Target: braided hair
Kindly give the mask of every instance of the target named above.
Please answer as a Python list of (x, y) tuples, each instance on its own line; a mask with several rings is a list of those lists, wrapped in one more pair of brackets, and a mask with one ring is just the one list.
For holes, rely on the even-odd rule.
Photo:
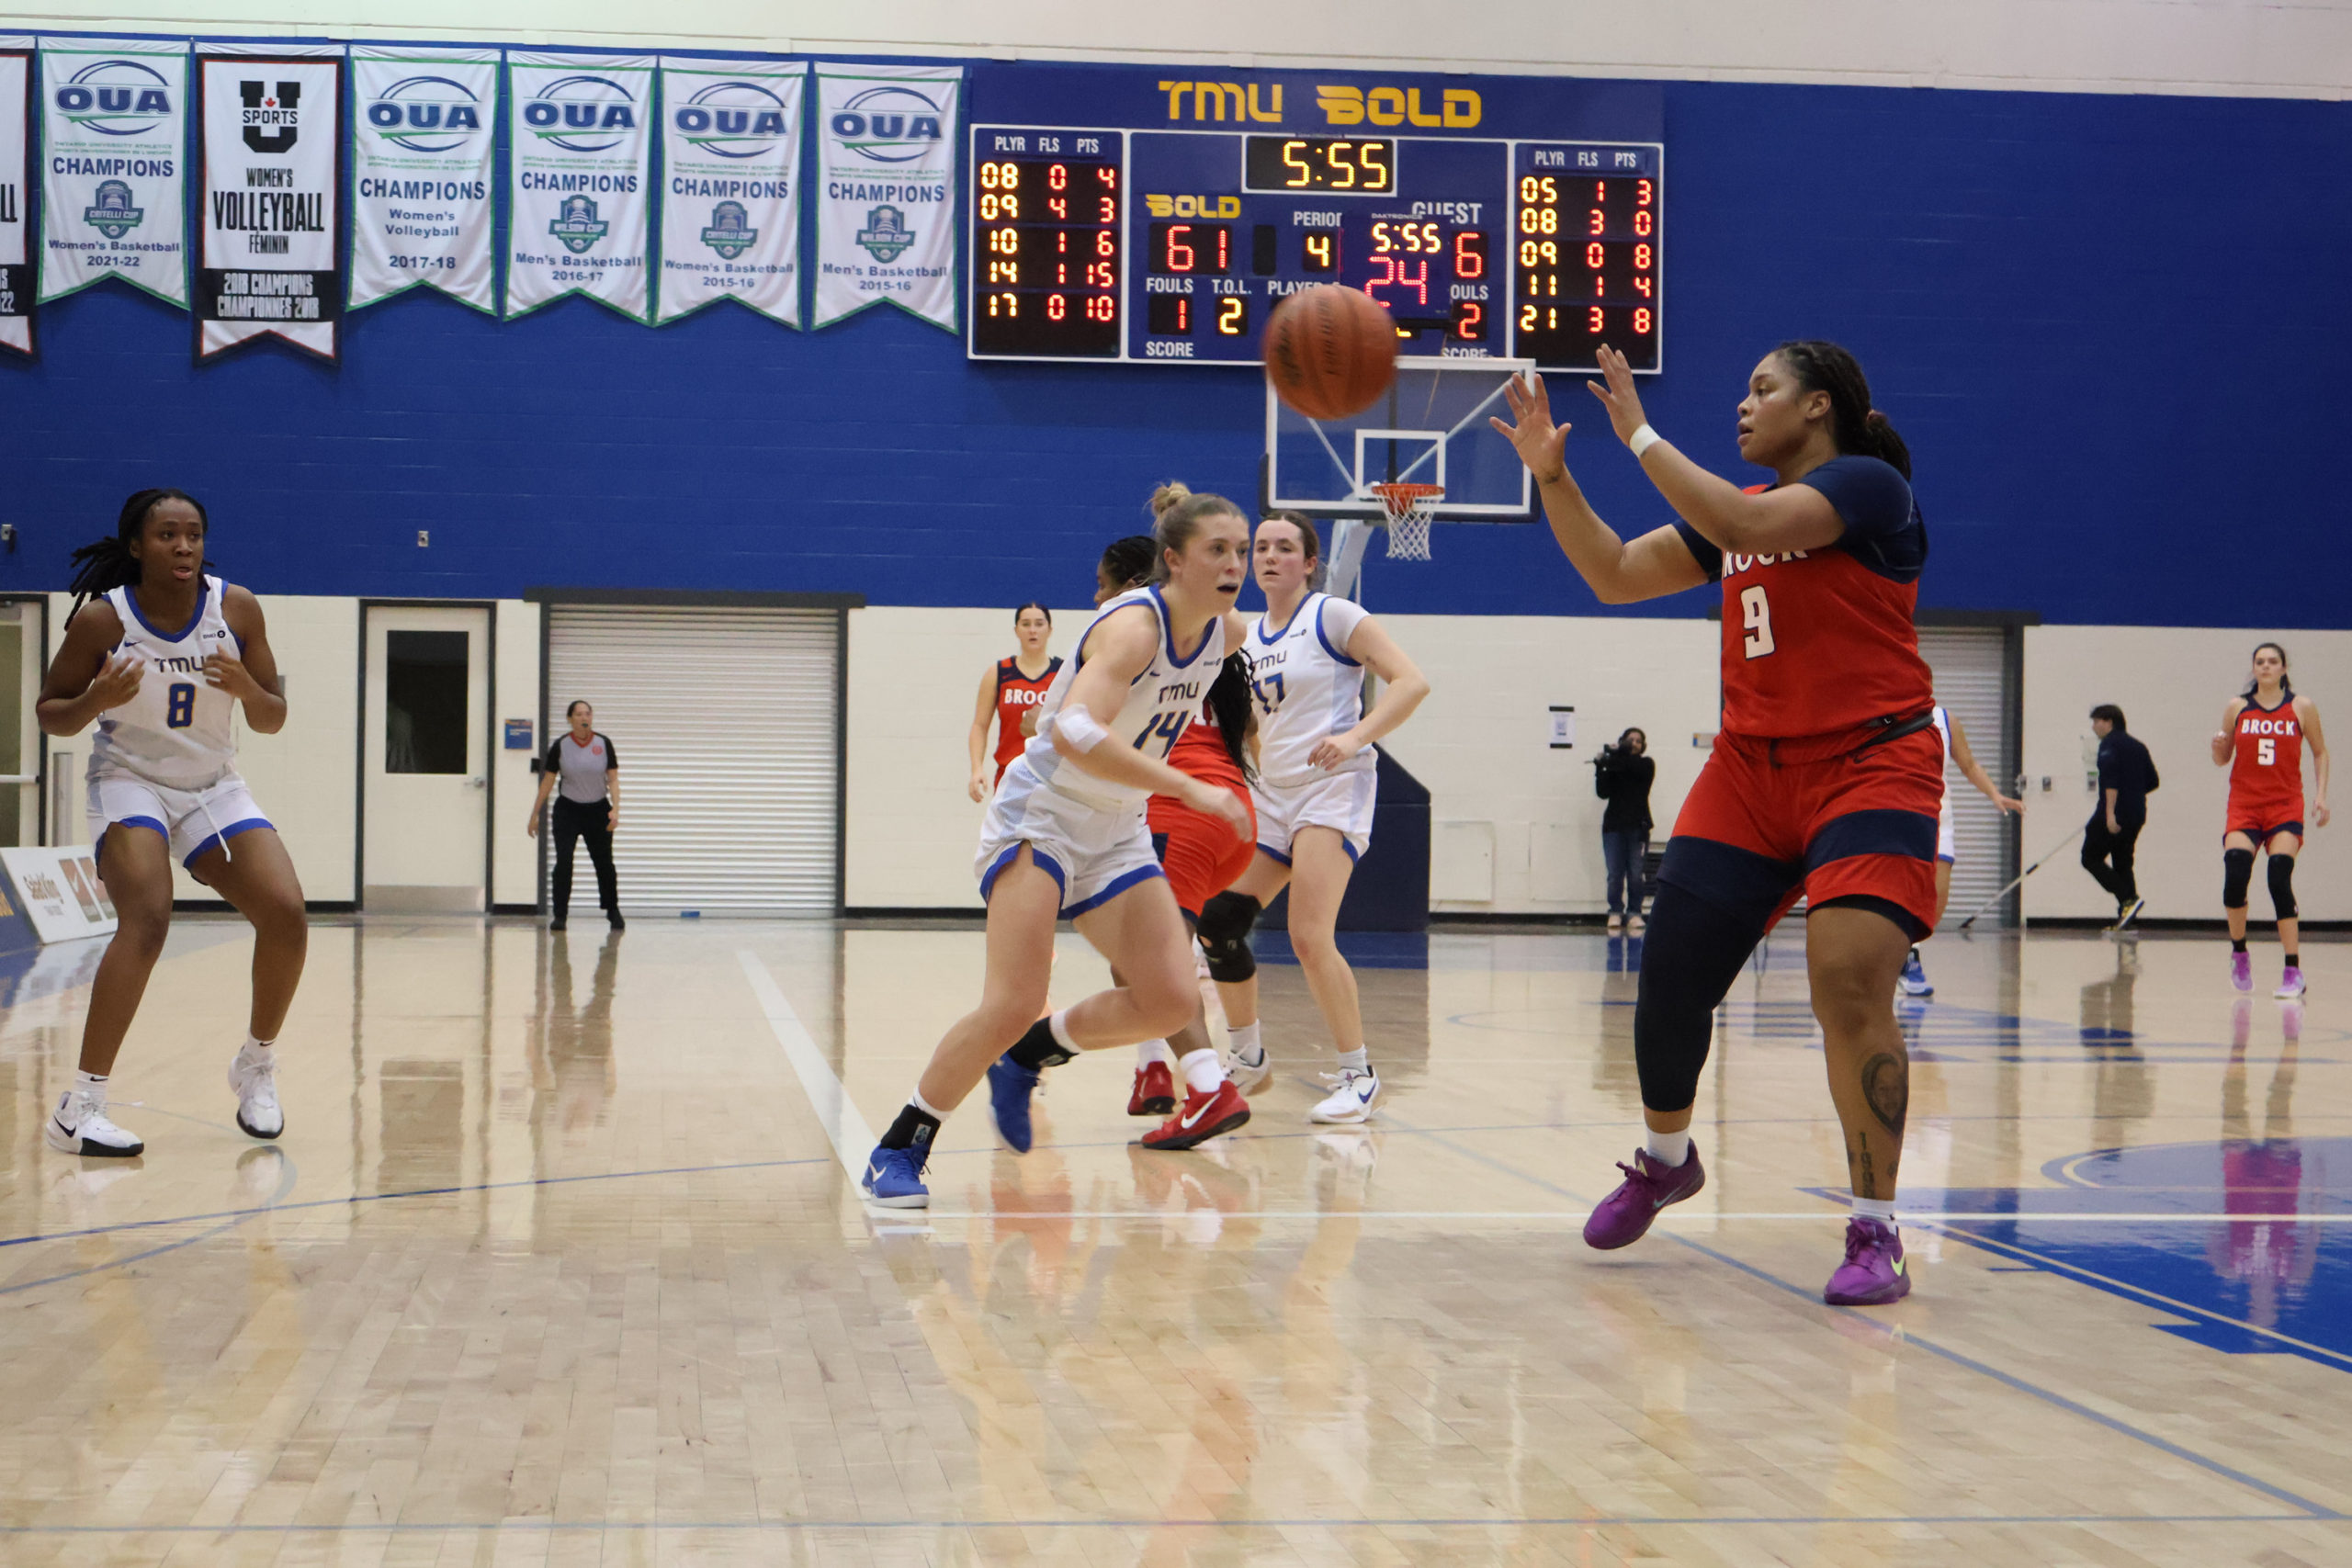
[(1119, 592), (1125, 592), (1150, 580), (1157, 557), (1157, 543), (1151, 535), (1136, 535), (1120, 538), (1105, 548), (1099, 562), (1098, 571), (1106, 580), (1119, 585)]
[(1250, 683), (1251, 665), (1248, 653), (1237, 650), (1227, 658), (1206, 694), (1206, 703), (1229, 756), (1248, 782), (1255, 783), (1257, 773), (1247, 753), (1246, 739), (1253, 711)]
[(114, 589), (139, 583), (142, 569), (130, 546), (141, 536), (148, 516), (156, 505), (170, 499), (185, 502), (194, 509), (209, 535), (209, 516), (202, 503), (182, 490), (166, 487), (142, 490), (131, 495), (122, 506), (115, 535), (75, 550), (70, 558), (75, 571), (68, 589), (75, 597), (67, 622), (91, 599), (102, 596)]
[(1839, 454), (1879, 457), (1910, 479), (1912, 468), (1908, 447), (1885, 417), (1871, 405), (1870, 387), (1859, 363), (1849, 352), (1835, 343), (1820, 340), (1797, 340), (1781, 343), (1774, 351), (1804, 390), (1826, 392), (1831, 400), (1832, 437)]

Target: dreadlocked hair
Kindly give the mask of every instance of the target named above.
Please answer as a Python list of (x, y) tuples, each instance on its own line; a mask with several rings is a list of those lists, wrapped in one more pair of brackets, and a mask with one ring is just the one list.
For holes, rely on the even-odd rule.
[(1151, 566), (1150, 581), (1164, 582), (1170, 577), (1166, 556), (1170, 552), (1182, 552), (1199, 531), (1202, 523), (1210, 516), (1228, 514), (1238, 518), (1243, 515), (1234, 503), (1222, 496), (1203, 492), (1190, 492), (1157, 513), (1154, 529), (1155, 557)]
[(1841, 345), (1823, 340), (1798, 340), (1782, 343), (1775, 351), (1804, 390), (1826, 392), (1831, 400), (1832, 436), (1839, 454), (1871, 457), (1889, 463), (1908, 479), (1913, 472), (1908, 447), (1883, 413), (1872, 408), (1869, 384), (1856, 358)]
[(1216, 680), (1210, 685), (1205, 699), (1227, 751), (1248, 783), (1256, 783), (1257, 773), (1247, 753), (1246, 736), (1251, 719), (1250, 661), (1246, 652), (1238, 651), (1227, 657)]
[(1099, 570), (1108, 580), (1120, 585), (1122, 592), (1151, 580), (1158, 547), (1151, 535), (1137, 535), (1120, 538), (1105, 548), (1100, 560)]
[(209, 536), (209, 517), (202, 503), (182, 490), (157, 487), (134, 492), (122, 506), (115, 535), (75, 550), (70, 558), (75, 571), (68, 589), (75, 597), (67, 622), (91, 599), (102, 596), (116, 588), (135, 585), (141, 579), (141, 565), (130, 547), (141, 536), (148, 515), (158, 503), (171, 499), (185, 502), (195, 509)]

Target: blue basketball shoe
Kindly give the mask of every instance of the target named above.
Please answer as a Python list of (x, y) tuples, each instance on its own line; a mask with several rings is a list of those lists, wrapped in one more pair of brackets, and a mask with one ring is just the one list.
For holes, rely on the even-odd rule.
[(1898, 982), (1900, 991), (1905, 996), (1921, 998), (1933, 996), (1934, 988), (1925, 974), (1918, 948), (1914, 946), (1910, 951)]
[(877, 1147), (871, 1155), (860, 1183), (868, 1202), (886, 1208), (925, 1208), (928, 1203), (928, 1190), (922, 1178), (927, 1160), (929, 1138), (913, 1146), (899, 1148)]
[(992, 1114), (1001, 1141), (1013, 1153), (1025, 1154), (1031, 1149), (1034, 1136), (1031, 1117), (1031, 1100), (1041, 1076), (1037, 1070), (1023, 1067), (1006, 1055), (991, 1064), (987, 1073)]

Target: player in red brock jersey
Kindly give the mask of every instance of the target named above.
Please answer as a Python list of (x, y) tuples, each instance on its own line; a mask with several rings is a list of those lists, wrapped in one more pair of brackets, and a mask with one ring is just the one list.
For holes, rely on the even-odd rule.
[(1927, 557), (1926, 531), (1910, 491), (1908, 449), (1871, 403), (1867, 381), (1854, 357), (1833, 343), (1784, 343), (1756, 366), (1737, 413), (1740, 457), (1774, 473), (1773, 486), (1753, 494), (1703, 469), (1649, 428), (1624, 357), (1603, 345), (1598, 355), (1607, 384), (1587, 383), (1679, 521), (1624, 542), (1594, 512), (1566, 466), (1566, 426), (1555, 424), (1541, 382), (1508, 385), (1515, 425), (1494, 420), (1540, 484), (1547, 519), (1565, 554), (1603, 603), (1626, 604), (1720, 581), (1724, 596), (1722, 730), (1672, 831), (1642, 953), (1634, 1033), (1647, 1135), (1619, 1188), (1597, 1207), (1584, 1232), (1589, 1246), (1614, 1249), (1640, 1238), (1662, 1207), (1697, 1193), (1705, 1177), (1688, 1129), (1717, 1006), (1766, 931), (1803, 895), (1808, 898), (1807, 965), (1854, 1196), (1844, 1259), (1824, 1291), (1833, 1305), (1897, 1301), (1912, 1287), (1893, 1210), (1907, 1105), (1907, 1055), (1893, 1000), (1911, 945), (1932, 929), (1943, 756), (1932, 722), (1932, 684), (1913, 629), (1917, 580)]
[[(974, 803), (983, 802), (1012, 760), (1021, 755), (1033, 725), (1024, 729), (1023, 718), (1032, 716), (1063, 662), (1045, 652), (1053, 625), (1049, 609), (1034, 601), (1016, 608), (1014, 624), (1019, 652), (996, 662), (981, 680), (967, 740), (970, 772), (967, 793)], [(998, 733), (992, 776), (988, 764), (988, 728), (993, 718)]]
[(2221, 728), (2211, 742), (2214, 762), (2231, 768), (2224, 843), (2224, 905), (2233, 948), (2232, 984), (2241, 993), (2253, 988), (2246, 939), (2249, 888), (2257, 846), (2268, 852), (2267, 883), (2283, 952), (2283, 977), (2273, 995), (2281, 1000), (2301, 998), (2306, 990), (2299, 964), (2299, 921), (2292, 883), (2294, 865), (2307, 827), (2301, 758), (2306, 741), (2312, 750), (2315, 787), (2310, 805), (2309, 826), (2326, 826), (2329, 761), (2316, 705), (2291, 691), (2284, 648), (2267, 641), (2254, 650), (2250, 683), (2226, 705)]

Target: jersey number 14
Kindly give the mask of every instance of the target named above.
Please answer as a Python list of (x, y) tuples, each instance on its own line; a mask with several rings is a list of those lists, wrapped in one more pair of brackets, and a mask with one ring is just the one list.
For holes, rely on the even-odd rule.
[(1766, 589), (1761, 584), (1742, 589), (1740, 595), (1744, 629), (1744, 657), (1752, 660), (1770, 655), (1776, 650)]

